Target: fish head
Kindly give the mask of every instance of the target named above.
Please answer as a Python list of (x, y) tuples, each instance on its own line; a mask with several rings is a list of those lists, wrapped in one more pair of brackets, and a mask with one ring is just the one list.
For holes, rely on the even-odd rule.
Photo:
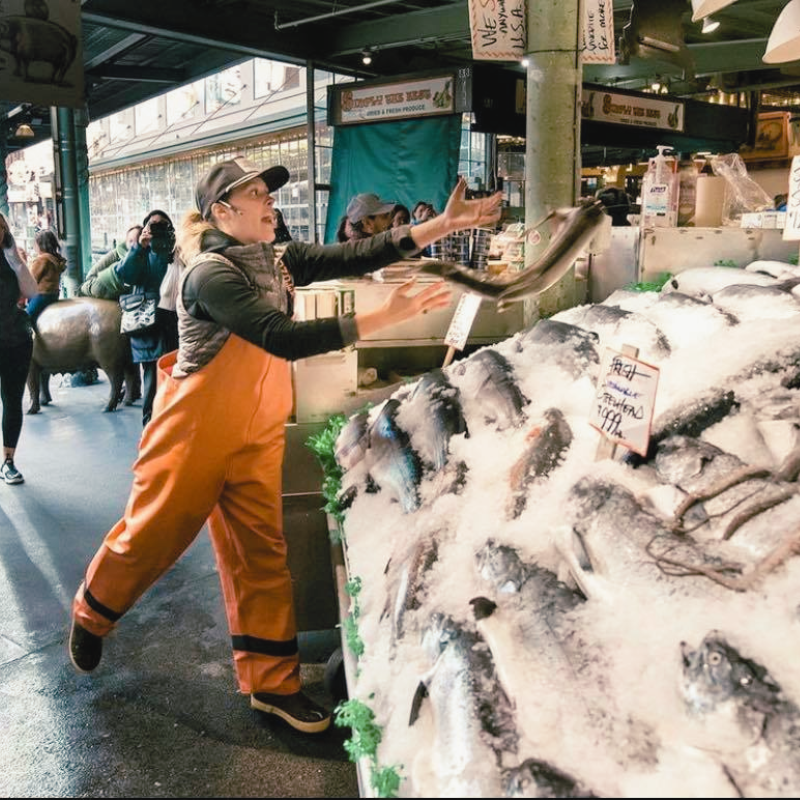
[(476, 561), (480, 575), (500, 592), (517, 593), (526, 577), (524, 568), (517, 549), (504, 545), (499, 545), (496, 541), (489, 539), (476, 555)]
[(734, 703), (741, 712), (754, 711), (764, 714), (775, 709), (781, 689), (771, 677), (763, 666), (741, 655), (737, 649), (729, 644), (719, 631), (711, 631), (703, 640), (700, 646), (693, 651), (685, 641), (681, 643), (683, 673), (681, 686), (684, 699), (690, 709), (699, 714), (716, 710), (724, 704)]

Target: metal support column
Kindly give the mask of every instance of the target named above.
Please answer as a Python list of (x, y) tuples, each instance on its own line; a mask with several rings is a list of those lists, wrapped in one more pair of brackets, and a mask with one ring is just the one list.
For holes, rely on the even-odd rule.
[(306, 65), (306, 92), (307, 114), (307, 153), (309, 228), (309, 242), (318, 244), (319, 238), (317, 229), (316, 178), (316, 163), (315, 108), (314, 93), (315, 75), (314, 62), (309, 60)]
[[(547, 0), (528, 4), (527, 27), (527, 59), (526, 183), (525, 188), (526, 227), (540, 222), (552, 209), (574, 205), (579, 195), (580, 179), (580, 146), (581, 34), (582, 0)], [(526, 306), (526, 323), (534, 320), (536, 315), (546, 315), (574, 305), (574, 271), (570, 270), (560, 282)], [(535, 261), (548, 242), (551, 231), (548, 224), (539, 229), (543, 239), (538, 246), (526, 245), (526, 266)]]
[(6, 133), (5, 128), (0, 128), (0, 211), (10, 222), (10, 210), (8, 198), (8, 177), (6, 167), (7, 150), (6, 141)]
[(76, 159), (77, 184), (80, 224), (79, 230), (80, 234), (81, 255), (80, 268), (80, 283), (91, 268), (91, 230), (89, 184), (89, 166), (88, 151), (86, 143), (86, 130), (89, 122), (87, 109), (84, 107), (74, 110), (74, 140)]
[(72, 108), (51, 107), (51, 124), (53, 135), (55, 178), (55, 199), (58, 233), (64, 244), (64, 254), (67, 260), (67, 266), (63, 279), (68, 297), (75, 295), (82, 280), (82, 262), (80, 224), (80, 207), (74, 129), (74, 114)]

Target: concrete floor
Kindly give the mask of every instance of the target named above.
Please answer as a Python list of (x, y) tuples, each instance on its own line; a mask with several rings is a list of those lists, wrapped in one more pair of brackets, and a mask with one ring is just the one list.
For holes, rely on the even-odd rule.
[[(212, 550), (205, 530), (180, 560), (122, 620), (117, 631), (106, 641), (103, 660), (97, 671), (88, 677), (74, 672), (66, 653), (71, 600), (86, 566), (107, 531), (120, 517), (128, 494), (141, 423), (141, 402), (113, 413), (102, 413), (109, 390), (102, 372), (99, 384), (59, 388), (59, 377), (52, 379), (53, 404), (25, 419), (16, 461), (27, 482), (17, 487), (0, 483), (0, 797), (354, 797), (358, 795), (357, 773), (343, 746), (351, 730), (334, 726), (321, 736), (303, 736), (279, 721), (265, 721), (236, 690), (229, 641)], [(303, 678), (310, 694), (331, 709), (335, 704), (323, 680), (327, 645), (315, 648), (312, 636), (301, 646)]]

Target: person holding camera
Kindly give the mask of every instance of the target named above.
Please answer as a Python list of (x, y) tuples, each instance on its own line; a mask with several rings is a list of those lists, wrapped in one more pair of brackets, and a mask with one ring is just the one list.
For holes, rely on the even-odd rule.
[(377, 309), (299, 322), (293, 319), (294, 286), (348, 276), (359, 276), (394, 263), (454, 230), (490, 224), (499, 220), (501, 196), (471, 201), (464, 199), (466, 183), (459, 181), (443, 214), (415, 227), (394, 228), (364, 240), (329, 246), (291, 241), (277, 260), (272, 247), (275, 234), (274, 193), (290, 179), (282, 165), (264, 169), (240, 157), (214, 164), (196, 186), (197, 209), (185, 216), (178, 237), (183, 266), (177, 303), (180, 338), (178, 351), (161, 358), (153, 419), (144, 431), (125, 514), (112, 528), (89, 565), (74, 600), (68, 655), (78, 671), (91, 672), (100, 663), (104, 638), (141, 595), (175, 563), (208, 521), (224, 598), (239, 688), (256, 711), (279, 718), (300, 732), (315, 734), (328, 729), (332, 714), (303, 693), (292, 588), (282, 516), (282, 475), (286, 423), (293, 407), (290, 361), (341, 349), (380, 330), (449, 305), (453, 294), (441, 280), (420, 289), (414, 279), (398, 286)]
[[(120, 283), (130, 285), (134, 293), (138, 292), (160, 296), (161, 285), (175, 256), (175, 233), (172, 221), (166, 213), (157, 209), (149, 212), (144, 219), (138, 242), (131, 247), (125, 257), (113, 267)], [(156, 323), (151, 327), (129, 334), (133, 360), (142, 366), (142, 412), (143, 426), (150, 422), (157, 385), (157, 359), (169, 351), (171, 342), (169, 312), (159, 307), (156, 312)]]
[(22, 428), (23, 416), (22, 403), (33, 347), (32, 329), (30, 320), (21, 302), (21, 298), (30, 299), (38, 293), (37, 283), (22, 259), (6, 218), (0, 213), (0, 404), (2, 408), (2, 427), (3, 461), (0, 465), (0, 478), (8, 485), (20, 484), (24, 482), (23, 476), (15, 466), (14, 456)]

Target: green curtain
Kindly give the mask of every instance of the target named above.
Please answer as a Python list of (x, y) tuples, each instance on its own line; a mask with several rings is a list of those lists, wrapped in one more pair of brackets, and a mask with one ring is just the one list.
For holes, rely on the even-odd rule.
[(331, 182), (325, 236), (325, 243), (334, 242), (336, 230), (350, 199), (358, 193), (374, 192), (387, 202), (399, 202), (411, 209), (420, 199), (431, 203), (441, 212), (457, 180), (461, 133), (461, 115), (450, 115), (438, 117), (335, 127), (331, 171)]

